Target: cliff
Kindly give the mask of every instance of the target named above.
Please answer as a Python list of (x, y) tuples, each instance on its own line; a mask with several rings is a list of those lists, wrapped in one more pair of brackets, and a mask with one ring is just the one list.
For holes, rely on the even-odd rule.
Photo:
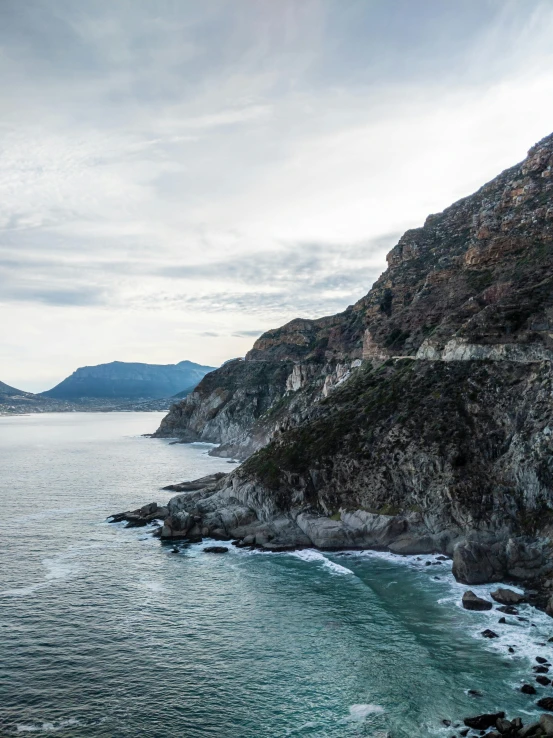
[(211, 535), (232, 536), (272, 549), (298, 545), (375, 547), (406, 553), (440, 550), (455, 555), (456, 572), (464, 581), (541, 577), (550, 567), (549, 537), (553, 524), (553, 179), (553, 135), (533, 146), (526, 159), (466, 198), (426, 220), (424, 226), (407, 232), (388, 255), (388, 268), (365, 297), (341, 314), (314, 321), (296, 320), (261, 337), (244, 360), (230, 363), (208, 376), (186, 400), (173, 408), (158, 433), (223, 443), (222, 451), (250, 458), (231, 475), (199, 490), (183, 492), (169, 503), (163, 536)]
[(222, 443), (243, 459), (277, 433), (304, 420), (307, 409), (347, 378), (362, 361), (380, 362), (392, 356), (411, 356), (419, 359), (451, 361), (477, 359), (528, 361), (550, 360), (553, 355), (552, 279), (553, 193), (553, 135), (532, 148), (526, 160), (498, 176), (470, 197), (464, 198), (441, 213), (429, 216), (423, 227), (406, 232), (387, 257), (389, 266), (367, 295), (341, 314), (316, 320), (297, 319), (260, 337), (243, 361), (229, 363), (206, 378), (189, 398), (175, 405), (156, 434)]

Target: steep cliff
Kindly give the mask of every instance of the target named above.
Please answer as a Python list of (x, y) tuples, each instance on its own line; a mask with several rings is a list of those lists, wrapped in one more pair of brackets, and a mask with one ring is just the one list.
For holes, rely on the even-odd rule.
[(159, 432), (222, 442), (221, 452), (250, 458), (228, 477), (177, 488), (182, 492), (169, 502), (162, 537), (229, 536), (273, 550), (306, 544), (324, 548), (375, 547), (405, 553), (441, 550), (455, 556), (454, 571), (461, 580), (473, 582), (510, 578), (535, 579), (552, 570), (550, 535), (553, 527), (553, 135), (531, 148), (527, 159), (440, 214), (428, 217), (424, 227), (406, 232), (388, 256), (388, 268), (365, 297), (340, 315), (314, 321), (296, 320), (261, 337), (243, 361), (233, 361), (205, 378), (191, 396), (172, 409)]
[(350, 376), (362, 361), (381, 362), (393, 356), (409, 356), (429, 360), (461, 361), (474, 359), (507, 360), (519, 362), (550, 360), (553, 356), (553, 272), (552, 268), (553, 208), (553, 135), (533, 146), (524, 162), (504, 172), (475, 193), (436, 215), (429, 216), (423, 227), (406, 232), (387, 257), (389, 266), (367, 295), (341, 314), (316, 320), (297, 319), (260, 337), (243, 361), (232, 362), (207, 377), (190, 397), (174, 406), (156, 434), (178, 436), (186, 440), (202, 439), (223, 444), (219, 452), (245, 458), (282, 432), (307, 420), (316, 404)]

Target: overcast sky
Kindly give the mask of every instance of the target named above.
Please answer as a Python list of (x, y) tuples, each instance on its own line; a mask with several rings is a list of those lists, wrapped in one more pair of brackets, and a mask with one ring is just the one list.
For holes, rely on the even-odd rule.
[(553, 0), (132, 0), (0, 0), (0, 380), (32, 392), (50, 387), (79, 366), (117, 360), (171, 363), (186, 359), (215, 365), (246, 352), (257, 335), (296, 316), (313, 317), (340, 311), (366, 293), (385, 265), (385, 254), (406, 228), (421, 225), (428, 213), (437, 212), (524, 157), (527, 148), (553, 130)]

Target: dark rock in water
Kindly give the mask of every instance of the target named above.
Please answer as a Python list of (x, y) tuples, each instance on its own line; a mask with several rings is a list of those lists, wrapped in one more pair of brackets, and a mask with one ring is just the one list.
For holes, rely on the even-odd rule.
[(518, 611), (515, 607), (507, 605), (506, 606), (502, 606), (495, 609), (506, 614), (514, 615), (518, 615)]
[(432, 564), (432, 562), (428, 561), (426, 561), (425, 564), (425, 566), (431, 566)]
[(542, 665), (538, 665), (540, 666), (535, 666), (533, 667), (533, 671), (538, 674), (544, 674), (548, 673), (550, 667)]
[(512, 654), (513, 653), (515, 653), (515, 649), (511, 646), (509, 646), (508, 651), (508, 652)]
[(488, 638), (497, 638), (500, 636), (490, 629), (485, 629), (481, 634), (483, 637)]
[(179, 552), (179, 549), (177, 547), (173, 547), (175, 548), (171, 549), (171, 553), (176, 554), (180, 553)]
[[(513, 727), (511, 721), (503, 718), (499, 718), (496, 722), (496, 727), (500, 734), (505, 734), (511, 731)], [(487, 735), (492, 735), (491, 733)]]
[(463, 720), (465, 726), (478, 730), (485, 730), (496, 725), (497, 720), (505, 717), (505, 712), (497, 712), (499, 713), (482, 714), (477, 716), (466, 718)]
[(529, 619), (524, 617), (519, 616), (519, 617), (516, 618), (521, 622), (529, 622)]
[(536, 690), (534, 686), (529, 684), (524, 684), (520, 689), (521, 692), (525, 694), (536, 694)]
[(540, 664), (547, 664), (548, 662), (549, 661), (545, 658), (540, 656), (537, 656), (535, 660)]
[(207, 553), (220, 554), (227, 553), (229, 549), (227, 547), (219, 546), (210, 546), (212, 547), (207, 547), (203, 549), (203, 552)]
[(482, 693), (480, 691), (473, 689), (469, 689), (467, 693), (469, 696), (478, 697), (482, 697)]
[(537, 701), (536, 705), (541, 708), (548, 711), (553, 711), (553, 697), (544, 697)]
[(449, 560), (447, 556), (442, 555), (435, 557), (440, 561), (445, 561)]
[(543, 686), (547, 686), (551, 683), (551, 679), (543, 675), (540, 675), (536, 677), (536, 682)]
[(168, 509), (164, 506), (159, 506), (157, 502), (153, 502), (132, 511), (128, 511), (112, 515), (108, 519), (109, 523), (127, 522), (126, 528), (143, 527), (157, 520), (164, 520), (168, 514)]
[(467, 728), (464, 729), (459, 731), (460, 736), (462, 736), (462, 738), (464, 738), (468, 735), (469, 731), (469, 729)]
[(502, 624), (506, 624), (506, 620), (505, 617), (501, 617), (498, 622), (498, 623)]
[(130, 528), (143, 527), (147, 525), (149, 521), (144, 519), (134, 519), (128, 520), (128, 521), (125, 527), (126, 528)]
[(467, 590), (463, 595), (462, 600), (462, 604), (465, 609), (479, 611), (483, 611), (492, 609), (492, 603), (484, 599), (479, 597), (471, 590)]
[(446, 727), (450, 727), (452, 723), (452, 721), (447, 719), (443, 719), (442, 722), (442, 724)]
[(491, 598), (495, 601), (502, 605), (516, 605), (522, 603), (525, 599), (524, 595), (520, 595), (512, 590), (504, 588), (500, 588), (491, 593)]

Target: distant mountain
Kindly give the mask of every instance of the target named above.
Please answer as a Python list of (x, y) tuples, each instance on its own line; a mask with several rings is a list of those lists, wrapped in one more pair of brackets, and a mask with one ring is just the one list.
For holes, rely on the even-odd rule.
[(0, 398), (3, 398), (15, 396), (24, 396), (30, 394), (10, 386), (0, 381)]
[(133, 400), (139, 398), (169, 398), (180, 392), (189, 391), (198, 384), (205, 375), (212, 371), (215, 367), (203, 366), (186, 360), (176, 364), (160, 365), (141, 363), (114, 362), (87, 367), (81, 367), (55, 387), (40, 394), (45, 397), (68, 400), (76, 400), (88, 398), (112, 398)]

